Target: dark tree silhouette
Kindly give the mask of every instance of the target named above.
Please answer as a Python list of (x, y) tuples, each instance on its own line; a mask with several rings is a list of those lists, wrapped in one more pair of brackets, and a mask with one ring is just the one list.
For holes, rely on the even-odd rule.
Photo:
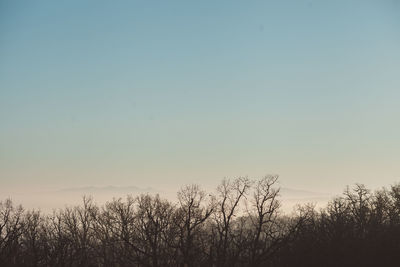
[(51, 214), (44, 214), (36, 210), (26, 211), (20, 206), (14, 206), (10, 198), (0, 203), (0, 266), (180, 266), (236, 266), (240, 267), (269, 266), (399, 266), (400, 258), (400, 184), (372, 192), (363, 185), (357, 184), (344, 190), (343, 195), (332, 199), (323, 209), (317, 210), (313, 204), (298, 206), (293, 214), (289, 215), (280, 212), (278, 177), (270, 175), (256, 181), (243, 177), (223, 180), (215, 193), (208, 194), (197, 185), (187, 185), (178, 192), (178, 202), (174, 203), (153, 195), (129, 196), (125, 199), (114, 199), (101, 207), (97, 206), (90, 197), (84, 197), (81, 205), (55, 211)]

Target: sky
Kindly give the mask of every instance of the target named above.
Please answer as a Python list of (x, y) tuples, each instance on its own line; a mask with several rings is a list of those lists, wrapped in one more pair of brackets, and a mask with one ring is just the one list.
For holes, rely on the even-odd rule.
[(14, 1), (0, 0), (0, 185), (3, 195), (23, 191), (48, 190), (84, 186), (133, 186), (177, 191), (184, 184), (197, 183), (206, 188), (213, 188), (225, 177), (249, 176), (257, 178), (267, 174), (279, 174), (281, 186), (324, 192), (340, 192), (347, 186), (359, 181), (374, 189), (400, 182), (400, 1), (87, 1)]

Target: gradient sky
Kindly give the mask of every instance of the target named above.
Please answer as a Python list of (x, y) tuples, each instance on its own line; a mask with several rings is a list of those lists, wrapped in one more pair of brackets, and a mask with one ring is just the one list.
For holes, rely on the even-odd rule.
[(282, 185), (296, 188), (325, 191), (340, 191), (348, 184), (360, 182), (372, 187), (388, 186), (400, 180), (400, 1), (107, 1), (2, 1), (0, 5), (0, 182), (2, 190), (7, 190), (95, 185), (134, 186), (176, 189), (185, 184), (194, 182), (213, 187), (223, 178), (244, 175), (259, 177), (269, 173), (279, 174)]

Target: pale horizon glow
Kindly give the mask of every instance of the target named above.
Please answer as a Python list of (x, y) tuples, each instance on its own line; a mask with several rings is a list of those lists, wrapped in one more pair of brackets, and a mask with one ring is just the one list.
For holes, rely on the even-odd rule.
[(125, 186), (150, 187), (175, 193), (184, 184), (197, 183), (209, 191), (225, 177), (248, 176), (257, 179), (267, 174), (280, 174), (280, 186), (334, 194), (341, 193), (347, 184), (362, 183), (374, 189), (400, 182), (400, 5), (395, 1), (256, 1), (251, 3), (242, 1), (164, 1), (160, 2), (142, 1), (1, 1), (0, 10), (0, 197), (73, 187), (96, 186)]

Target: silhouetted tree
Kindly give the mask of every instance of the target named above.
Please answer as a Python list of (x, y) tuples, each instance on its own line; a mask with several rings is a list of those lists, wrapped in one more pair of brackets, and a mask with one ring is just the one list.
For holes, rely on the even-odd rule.
[(267, 261), (278, 248), (282, 233), (279, 228), (278, 221), (278, 211), (280, 204), (277, 198), (280, 190), (273, 187), (278, 180), (278, 176), (267, 176), (256, 182), (252, 198), (250, 204), (249, 216), (251, 223), (250, 227), (251, 241), (248, 247), (249, 251), (249, 260), (250, 266), (259, 266)]
[(20, 238), (22, 234), (24, 229), (23, 215), (24, 209), (20, 206), (15, 207), (12, 203), (11, 199), (8, 199), (3, 202), (0, 202), (0, 265), (5, 266), (17, 266), (21, 252)]
[(288, 266), (398, 266), (400, 259), (400, 184), (372, 192), (363, 185), (357, 183), (353, 188), (347, 187), (342, 196), (335, 197), (324, 208), (317, 210), (313, 204), (301, 205), (290, 215), (280, 212), (278, 177), (269, 175), (255, 182), (245, 177), (223, 180), (215, 194), (208, 194), (197, 185), (184, 186), (178, 193), (178, 202), (174, 203), (156, 196), (145, 194), (135, 197), (129, 196), (125, 199), (114, 199), (101, 207), (97, 206), (91, 198), (84, 197), (81, 205), (55, 211), (51, 214), (43, 214), (37, 210), (26, 211), (20, 206), (14, 206), (10, 198), (0, 203), (0, 266), (119, 266), (175, 266), (179, 267), (226, 266), (248, 267), (259, 266), (283, 267)]
[(212, 229), (213, 233), (212, 235), (213, 239), (212, 242), (214, 246), (215, 260), (217, 266), (232, 266), (237, 259), (239, 251), (231, 246), (239, 242), (235, 242), (235, 236), (233, 233), (232, 228), (234, 224), (234, 219), (238, 212), (241, 200), (246, 197), (251, 185), (251, 181), (246, 177), (240, 177), (233, 180), (228, 179), (224, 179), (217, 189), (216, 204), (216, 211), (214, 214), (214, 226)]
[(178, 244), (179, 250), (182, 256), (181, 266), (197, 266), (199, 262), (205, 261), (206, 255), (203, 253), (208, 249), (203, 246), (204, 236), (203, 234), (205, 221), (210, 217), (214, 209), (214, 203), (210, 202), (207, 202), (206, 192), (200, 189), (199, 185), (188, 185), (180, 190), (178, 193), (178, 199), (179, 205), (175, 213), (174, 220), (179, 232), (178, 236), (179, 242)]

